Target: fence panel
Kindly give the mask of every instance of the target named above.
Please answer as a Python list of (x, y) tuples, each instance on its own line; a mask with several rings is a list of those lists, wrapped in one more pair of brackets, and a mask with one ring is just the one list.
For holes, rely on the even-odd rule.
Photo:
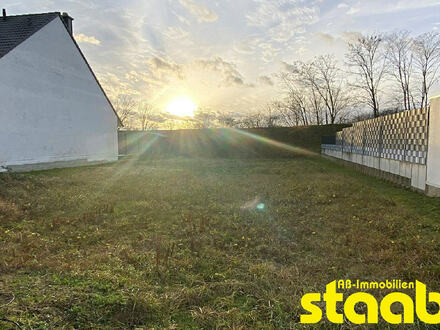
[(422, 164), (426, 164), (426, 160), (428, 147), (428, 120), (429, 110), (425, 108), (423, 109), (419, 109), (409, 112), (409, 117), (407, 123), (407, 144), (406, 148), (407, 152), (405, 156), (405, 161), (409, 162)]
[(416, 110), (410, 110), (377, 118), (367, 120), (355, 123), (352, 127), (345, 128), (336, 134), (336, 145), (341, 145), (342, 151), (371, 156), (402, 161), (419, 164), (426, 164), (427, 151), (428, 145), (428, 121), (429, 109), (418, 109)]
[(361, 123), (364, 128), (364, 147), (363, 154), (370, 156), (380, 157), (380, 149), (381, 143), (380, 139), (381, 135), (381, 127), (382, 117), (368, 120), (361, 122)]
[(406, 147), (407, 141), (408, 130), (407, 129), (408, 115), (408, 111), (403, 112), (391, 115), (386, 118), (383, 123), (383, 149), (381, 157), (391, 159), (402, 161), (405, 160)]

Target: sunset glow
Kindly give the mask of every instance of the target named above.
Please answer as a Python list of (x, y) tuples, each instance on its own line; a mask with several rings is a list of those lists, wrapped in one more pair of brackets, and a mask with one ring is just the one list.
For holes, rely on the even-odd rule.
[(166, 109), (167, 112), (173, 115), (183, 117), (194, 117), (194, 111), (198, 109), (196, 105), (190, 98), (186, 97), (181, 97), (173, 100), (167, 104)]

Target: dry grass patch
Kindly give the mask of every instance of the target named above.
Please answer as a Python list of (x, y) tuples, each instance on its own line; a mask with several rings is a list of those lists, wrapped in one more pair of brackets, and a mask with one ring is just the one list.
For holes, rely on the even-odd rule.
[[(0, 176), (0, 307), (13, 293), (14, 301), (0, 308), (0, 318), (12, 320), (27, 328), (128, 328), (132, 327), (209, 328), (216, 327), (241, 328), (299, 328), (300, 297), (306, 292), (322, 292), (329, 281), (342, 278), (379, 281), (387, 279), (418, 280), (427, 283), (431, 290), (440, 290), (440, 222), (440, 207), (438, 201), (360, 174), (319, 158), (230, 160), (182, 159), (125, 161), (109, 165)], [(0, 327), (9, 327), (12, 323), (0, 322)], [(258, 210), (254, 204), (264, 203), (264, 208)], [(384, 292), (371, 292), (380, 298)]]

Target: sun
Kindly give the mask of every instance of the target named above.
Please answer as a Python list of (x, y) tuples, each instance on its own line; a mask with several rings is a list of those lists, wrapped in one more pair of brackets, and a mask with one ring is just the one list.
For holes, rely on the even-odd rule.
[(194, 111), (197, 110), (197, 106), (195, 104), (190, 98), (186, 97), (179, 97), (169, 102), (166, 107), (166, 111), (171, 114), (174, 115), (182, 117), (193, 117), (194, 115)]

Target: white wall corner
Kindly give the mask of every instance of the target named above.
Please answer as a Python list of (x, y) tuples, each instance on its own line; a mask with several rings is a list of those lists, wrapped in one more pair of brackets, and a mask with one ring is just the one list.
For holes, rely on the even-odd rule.
[(436, 187), (440, 187), (440, 95), (430, 99), (429, 129), (428, 140), (427, 172), (427, 184)]

